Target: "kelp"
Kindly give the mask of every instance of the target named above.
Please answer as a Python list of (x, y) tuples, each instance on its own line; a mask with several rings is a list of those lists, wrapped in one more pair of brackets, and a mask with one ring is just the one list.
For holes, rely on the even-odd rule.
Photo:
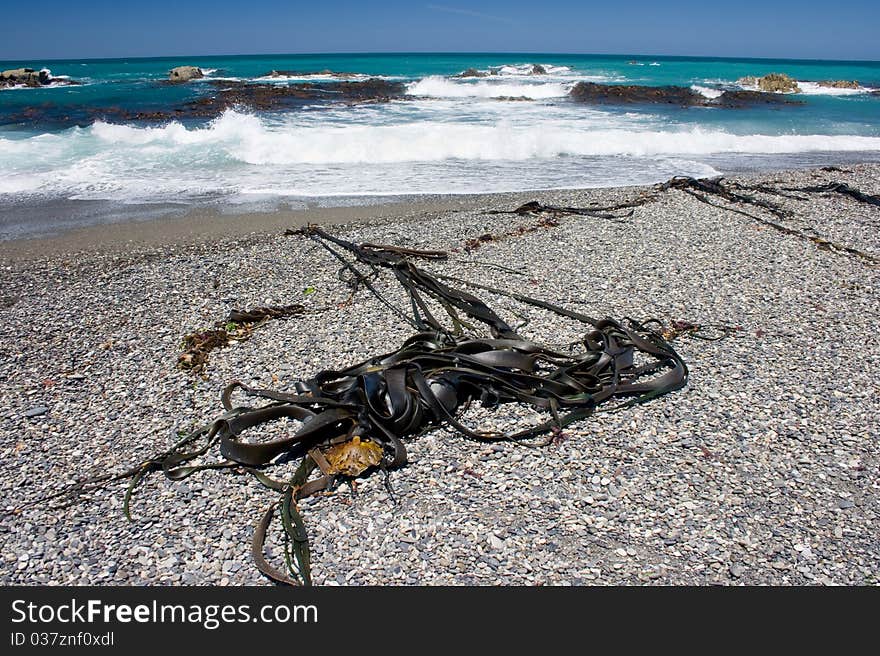
[(512, 210), (508, 211), (502, 210), (492, 210), (486, 214), (513, 214), (524, 215), (549, 214), (557, 216), (572, 215), (579, 215), (612, 220), (622, 220), (633, 215), (632, 211), (619, 215), (610, 213), (617, 210), (632, 208), (644, 203), (641, 202), (630, 202), (606, 207), (584, 208), (562, 206), (546, 205), (537, 201), (530, 201)]
[(253, 332), (264, 325), (270, 319), (286, 318), (305, 312), (305, 307), (299, 304), (284, 306), (273, 306), (259, 307), (248, 310), (232, 310), (224, 321), (217, 322), (213, 328), (198, 331), (185, 335), (183, 341), (184, 352), (177, 357), (179, 367), (198, 373), (204, 369), (211, 351), (235, 343), (247, 340)]
[[(530, 201), (512, 210), (493, 210), (488, 214), (512, 214), (543, 217), (538, 224), (518, 229), (520, 234), (540, 228), (559, 227), (559, 217), (570, 215), (588, 216), (622, 222), (633, 215), (632, 209), (659, 201), (665, 192), (676, 190), (686, 193), (703, 203), (745, 216), (782, 233), (812, 242), (822, 250), (853, 256), (873, 265), (880, 263), (880, 258), (855, 248), (779, 222), (791, 218), (792, 213), (777, 202), (756, 197), (756, 193), (799, 201), (808, 201), (810, 193), (836, 193), (864, 204), (880, 206), (880, 196), (867, 194), (844, 183), (838, 182), (802, 187), (777, 187), (761, 183), (749, 184), (726, 180), (722, 177), (700, 178), (676, 176), (665, 182), (660, 183), (641, 193), (633, 200), (604, 207), (573, 207), (546, 205), (536, 201)], [(465, 243), (466, 250), (472, 250), (487, 242), (499, 240), (499, 235), (486, 234)], [(827, 172), (849, 172), (835, 167), (824, 167)], [(771, 215), (772, 219), (744, 209), (752, 209)], [(632, 210), (623, 215), (612, 213), (625, 209)], [(712, 197), (719, 199), (727, 204), (713, 203)], [(501, 236), (516, 235), (516, 231)]]
[(761, 199), (743, 191), (757, 192), (800, 200), (808, 199), (794, 195), (790, 192), (811, 193), (837, 192), (863, 203), (880, 206), (880, 197), (868, 195), (842, 183), (830, 183), (825, 185), (778, 189), (764, 185), (749, 186), (739, 183), (724, 184), (723, 178), (699, 179), (688, 177), (675, 177), (670, 180), (655, 187), (658, 192), (676, 189), (686, 192), (701, 202), (748, 217), (781, 233), (809, 241), (822, 250), (853, 256), (873, 266), (880, 263), (880, 258), (856, 248), (784, 224), (735, 207), (724, 206), (712, 202), (708, 197), (715, 196), (733, 205), (750, 206), (765, 211), (781, 221), (790, 217), (791, 213), (777, 203)]
[[(358, 245), (311, 226), (284, 234), (312, 240), (328, 252), (350, 276), (352, 295), (365, 288), (415, 332), (396, 349), (337, 370), (325, 370), (299, 381), (289, 390), (260, 389), (234, 380), (220, 395), (224, 412), (167, 449), (122, 472), (100, 474), (55, 491), (33, 503), (73, 497), (128, 479), (123, 511), (129, 518), (132, 496), (141, 480), (159, 470), (170, 480), (180, 480), (208, 468), (248, 474), (280, 496), (261, 515), (252, 537), (252, 555), (258, 570), (281, 584), (311, 584), (311, 557), (306, 529), (297, 502), (374, 472), (383, 473), (389, 490), (388, 472), (407, 464), (406, 440), (440, 427), (469, 439), (541, 446), (559, 441), (565, 427), (599, 412), (621, 410), (682, 388), (688, 381), (688, 367), (668, 342), (684, 335), (707, 340), (720, 339), (742, 330), (736, 326), (675, 321), (667, 326), (656, 320), (597, 319), (549, 301), (444, 274), (429, 272), (413, 262), (418, 259), (446, 260), (448, 253), (367, 243)], [(746, 205), (780, 218), (789, 216), (783, 206), (752, 196), (757, 192), (800, 199), (791, 193), (843, 193), (859, 201), (873, 204), (873, 197), (832, 185), (794, 190), (723, 183), (721, 179), (675, 178), (624, 204), (606, 207), (576, 208), (527, 203), (509, 212), (540, 217), (539, 227), (556, 228), (559, 217), (570, 214), (620, 220), (627, 216), (603, 214), (656, 202), (666, 190), (681, 190), (707, 203), (745, 215), (821, 245), (822, 240), (735, 207)], [(568, 348), (552, 348), (524, 338), (483, 300), (461, 288), (466, 287), (505, 297), (582, 323), (584, 336)], [(465, 425), (463, 414), (475, 402), (490, 410), (512, 402), (531, 407), (544, 417), (536, 425), (508, 432)], [(302, 306), (282, 306), (232, 314), (226, 320), (252, 329), (270, 318), (302, 312)], [(410, 306), (406, 311), (380, 292), (374, 282), (383, 271), (399, 283)], [(268, 440), (251, 440), (248, 433), (280, 422), (298, 422), (298, 428)], [(278, 526), (284, 549), (284, 568), (266, 556), (266, 543), (273, 526)], [(277, 472), (292, 462), (298, 463), (292, 475), (282, 479)], [(830, 247), (866, 258), (873, 257), (835, 244)], [(714, 195), (729, 205), (717, 205), (708, 199)]]
[(880, 207), (880, 196), (867, 194), (844, 183), (832, 182), (827, 184), (797, 188), (790, 188), (787, 190), (814, 193), (837, 193), (851, 198), (859, 202)]
[[(397, 348), (339, 370), (323, 370), (285, 390), (259, 389), (235, 380), (220, 395), (224, 412), (165, 450), (120, 473), (100, 475), (60, 490), (42, 500), (75, 495), (128, 479), (123, 512), (129, 517), (133, 492), (148, 474), (161, 471), (168, 479), (176, 481), (208, 469), (247, 473), (280, 496), (263, 511), (252, 536), (252, 555), (257, 568), (270, 579), (281, 584), (311, 584), (311, 557), (306, 529), (297, 504), (302, 499), (376, 472), (384, 473), (389, 490), (388, 472), (407, 464), (406, 440), (429, 430), (441, 427), (475, 441), (503, 441), (532, 446), (547, 445), (558, 439), (565, 427), (601, 411), (620, 410), (684, 387), (689, 376), (686, 364), (657, 329), (635, 320), (596, 319), (547, 301), (427, 271), (412, 262), (417, 258), (442, 258), (445, 253), (345, 241), (312, 226), (290, 233), (319, 243), (371, 292), (416, 330)], [(456, 283), (490, 291), (574, 320), (584, 325), (583, 338), (566, 348), (550, 348), (523, 337), (482, 299), (451, 284)], [(544, 416), (537, 424), (509, 432), (465, 424), (462, 414), (475, 402), (490, 410), (511, 403), (525, 404)], [(400, 284), (410, 305), (408, 313), (383, 296), (359, 267), (368, 267), (374, 277), (384, 270)], [(267, 538), (275, 525), (279, 528), (284, 550), (284, 566), (271, 562), (266, 553)], [(280, 422), (297, 422), (297, 428), (263, 440), (248, 439), (253, 429), (268, 428)], [(278, 477), (288, 463), (298, 463), (291, 477)], [(450, 321), (439, 321), (438, 306)], [(256, 313), (239, 318), (260, 321)]]

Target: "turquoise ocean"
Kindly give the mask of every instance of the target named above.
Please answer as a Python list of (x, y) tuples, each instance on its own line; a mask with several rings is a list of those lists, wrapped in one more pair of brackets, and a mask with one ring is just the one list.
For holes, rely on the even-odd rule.
[[(647, 184), (677, 175), (710, 176), (739, 172), (880, 160), (880, 62), (689, 58), (628, 55), (507, 54), (397, 54), (246, 56), (0, 62), (0, 70), (22, 66), (49, 69), (55, 78), (77, 80), (79, 85), (0, 89), (0, 238), (45, 233), (72, 226), (183, 211), (196, 206), (209, 206), (231, 214), (294, 207), (372, 202), (390, 197)], [(739, 109), (656, 105), (590, 105), (573, 102), (567, 94), (575, 83), (687, 86), (710, 98), (727, 89), (738, 89), (737, 79), (782, 71), (799, 81), (798, 104)], [(388, 102), (351, 102), (333, 95), (261, 110), (232, 106), (216, 116), (145, 120), (131, 117), (153, 111), (157, 116), (216, 93), (226, 84), (320, 85), (371, 78), (402, 83), (404, 95)], [(201, 67), (206, 77), (186, 84), (165, 84), (170, 67), (185, 64)], [(818, 85), (823, 80), (859, 80), (860, 89), (841, 89)], [(454, 78), (469, 67), (484, 72), (487, 77)], [(265, 77), (271, 71), (287, 71), (286, 75)], [(544, 71), (532, 75), (535, 63)]]

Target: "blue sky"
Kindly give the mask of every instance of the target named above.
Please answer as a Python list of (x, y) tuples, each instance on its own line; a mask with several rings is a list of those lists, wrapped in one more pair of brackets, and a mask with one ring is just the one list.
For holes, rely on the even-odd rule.
[(556, 52), (880, 60), (880, 0), (844, 0), (831, 4), (812, 2), (740, 0), (736, 2), (623, 0), (602, 2), (493, 0), (470, 2), (439, 0), (432, 2), (322, 0), (318, 2), (251, 0), (245, 3), (226, 0), (48, 1), (10, 2), (3, 10), (4, 33), (0, 42), (0, 60), (266, 53), (363, 52)]

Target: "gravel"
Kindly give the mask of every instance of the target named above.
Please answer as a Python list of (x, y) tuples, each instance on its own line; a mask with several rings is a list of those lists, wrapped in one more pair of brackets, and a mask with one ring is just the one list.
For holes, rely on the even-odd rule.
[[(408, 442), (410, 465), (392, 474), (393, 501), (378, 475), (360, 481), (356, 497), (347, 487), (300, 504), (312, 542), (314, 582), (323, 585), (876, 584), (880, 575), (878, 421), (880, 414), (880, 274), (869, 262), (757, 224), (748, 217), (704, 204), (680, 191), (669, 191), (622, 223), (581, 216), (562, 217), (559, 225), (485, 243), (470, 255), (460, 248), (466, 240), (535, 223), (535, 219), (469, 209), (428, 212), (371, 221), (332, 228), (347, 239), (454, 250), (452, 260), (424, 267), (535, 295), (593, 315), (729, 324), (741, 329), (720, 342), (681, 337), (674, 343), (692, 370), (689, 387), (650, 403), (577, 423), (549, 448), (477, 444), (439, 428)], [(299, 378), (397, 347), (410, 330), (363, 290), (344, 308), (349, 291), (326, 252), (307, 240), (273, 233), (157, 247), (97, 247), (82, 252), (0, 261), (0, 392), (0, 581), (4, 584), (267, 584), (250, 561), (252, 524), (274, 495), (248, 477), (208, 471), (176, 483), (155, 475), (142, 483), (132, 502), (133, 523), (122, 516), (123, 483), (98, 491), (65, 508), (21, 505), (92, 472), (125, 469), (220, 413), (219, 392), (230, 380), (287, 389)], [(880, 210), (834, 193), (808, 199), (772, 197), (795, 212), (788, 224), (880, 258)], [(213, 352), (203, 378), (175, 367), (183, 334), (214, 324), (232, 308), (303, 302), (313, 313), (269, 323), (248, 341)], [(809, 170), (737, 178), (795, 186), (841, 181), (870, 194), (880, 194), (880, 165), (857, 165), (845, 172)], [(529, 317), (523, 335), (553, 345), (576, 339), (582, 326), (487, 293), (484, 298), (506, 317)], [(510, 209), (525, 200), (578, 207), (633, 199), (642, 188), (533, 192), (488, 200), (484, 209)], [(473, 407), (466, 421), (503, 428), (537, 421), (529, 408), (502, 407), (494, 411)], [(485, 263), (521, 270), (515, 276)], [(393, 284), (380, 283), (396, 299)]]

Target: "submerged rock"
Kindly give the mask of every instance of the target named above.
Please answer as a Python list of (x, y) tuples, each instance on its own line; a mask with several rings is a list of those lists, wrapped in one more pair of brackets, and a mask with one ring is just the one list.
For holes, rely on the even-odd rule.
[(747, 76), (739, 79), (737, 82), (740, 86), (749, 87), (757, 86), (760, 91), (774, 93), (799, 93), (801, 90), (798, 85), (796, 80), (784, 73), (771, 73), (761, 77)]
[(743, 108), (758, 105), (799, 105), (806, 104), (801, 100), (794, 100), (788, 97), (783, 94), (744, 90), (729, 90), (723, 92), (719, 97), (706, 101), (705, 106), (718, 106), (728, 108)]
[(570, 95), (575, 101), (594, 104), (670, 104), (684, 106), (697, 106), (705, 104), (708, 99), (690, 88), (675, 86), (610, 85), (582, 81), (577, 83), (570, 91)]
[(740, 108), (764, 104), (803, 104), (799, 101), (791, 100), (779, 94), (750, 91), (726, 91), (716, 98), (708, 98), (690, 88), (677, 86), (606, 85), (589, 82), (579, 82), (570, 90), (570, 95), (575, 101), (592, 104), (666, 104), (687, 107), (711, 107)]
[(386, 100), (405, 94), (405, 85), (400, 82), (392, 82), (377, 78), (371, 78), (363, 81), (347, 81), (316, 83), (309, 82), (286, 85), (220, 81), (213, 83), (219, 90), (216, 98), (203, 100), (214, 100), (226, 106), (240, 104), (259, 109), (269, 109), (284, 104), (285, 99), (351, 101), (374, 100)]
[[(209, 89), (213, 88), (213, 93), (190, 100), (170, 108), (156, 109), (150, 107), (92, 106), (85, 107), (69, 104), (44, 103), (29, 107), (18, 113), (6, 115), (6, 122), (50, 122), (60, 125), (88, 125), (97, 120), (116, 122), (138, 121), (157, 122), (195, 118), (215, 118), (228, 109), (241, 108), (260, 111), (264, 110), (291, 109), (318, 102), (345, 103), (353, 104), (386, 102), (393, 99), (406, 97), (404, 83), (371, 78), (363, 81), (308, 82), (291, 84), (253, 83), (244, 81), (208, 80), (205, 86)], [(166, 81), (159, 84), (172, 84)]]
[(242, 107), (254, 110), (270, 110), (294, 107), (309, 102), (324, 101), (358, 103), (369, 102), (383, 102), (405, 95), (405, 85), (400, 82), (391, 82), (376, 78), (361, 81), (351, 82), (346, 81), (317, 83), (308, 82), (284, 85), (251, 83), (242, 81), (210, 81), (211, 85), (218, 89), (216, 95), (199, 98), (185, 103), (171, 112), (138, 112), (129, 116), (136, 120), (164, 120), (190, 117), (201, 118), (212, 118), (231, 108)]
[(169, 80), (173, 82), (186, 82), (194, 79), (198, 79), (204, 77), (204, 73), (199, 67), (193, 66), (179, 66), (169, 70)]

